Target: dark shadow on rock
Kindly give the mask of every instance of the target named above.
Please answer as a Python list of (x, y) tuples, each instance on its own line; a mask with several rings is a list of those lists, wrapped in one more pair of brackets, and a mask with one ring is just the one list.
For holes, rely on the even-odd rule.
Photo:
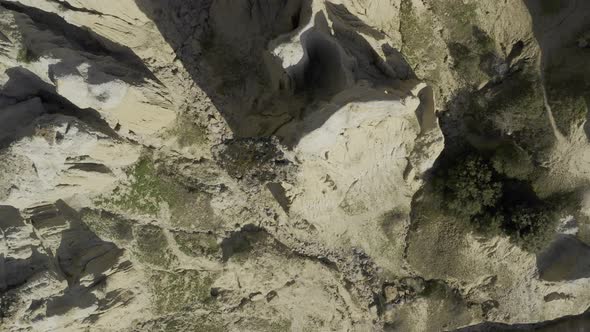
[(122, 254), (123, 250), (118, 248), (114, 243), (103, 241), (86, 226), (81, 220), (77, 212), (69, 207), (62, 201), (57, 201), (56, 206), (60, 212), (69, 222), (69, 229), (63, 231), (60, 245), (56, 253), (56, 258), (59, 266), (62, 272), (65, 276), (70, 286), (77, 285), (81, 277), (92, 274), (96, 277), (114, 267)]
[[(97, 305), (97, 311), (102, 312), (122, 303), (127, 303), (134, 297), (130, 290), (112, 290), (99, 300), (93, 292), (98, 289), (105, 289), (107, 278), (105, 272), (109, 270), (124, 271), (130, 269), (130, 261), (118, 262), (123, 250), (112, 243), (102, 240), (83, 224), (75, 210), (62, 201), (26, 210), (31, 215), (29, 223), (25, 223), (18, 210), (9, 206), (0, 206), (0, 231), (5, 236), (11, 236), (15, 233), (24, 233), (34, 237), (29, 227), (33, 226), (42, 243), (47, 240), (51, 243), (56, 235), (62, 237), (58, 249), (48, 255), (40, 252), (38, 247), (30, 246), (31, 256), (25, 259), (10, 257), (10, 245), (8, 253), (0, 253), (0, 320), (7, 314), (9, 302), (15, 294), (14, 290), (23, 285), (40, 273), (44, 272), (46, 276), (60, 279), (64, 277), (68, 282), (68, 286), (61, 295), (33, 300), (29, 308), (30, 313), (44, 306), (46, 317), (62, 315), (74, 308), (88, 308)], [(84, 283), (79, 283), (80, 277), (93, 276)]]
[[(325, 16), (321, 13), (315, 17), (315, 26), (302, 34), (301, 39), (304, 55), (299, 63), (283, 69), (280, 59), (272, 55), (268, 45), (271, 40), (298, 31), (309, 22), (311, 14), (311, 0), (287, 0), (268, 2), (257, 0), (242, 2), (223, 0), (198, 0), (186, 1), (136, 0), (137, 5), (154, 22), (165, 39), (175, 51), (176, 55), (198, 86), (207, 94), (226, 121), (236, 137), (262, 137), (277, 135), (286, 146), (292, 146), (311, 130), (321, 126), (330, 114), (313, 119), (314, 125), (287, 132), (281, 130), (287, 123), (300, 122), (310, 114), (303, 114), (308, 105), (328, 100), (355, 81), (364, 80), (373, 85), (379, 85), (385, 81), (390, 82), (393, 75), (404, 79), (411, 75), (409, 67), (391, 69), (388, 61), (383, 61), (355, 29), (378, 39), (384, 38), (384, 34), (368, 26), (340, 5), (327, 3), (328, 15), (336, 22), (334, 35), (330, 31)], [(387, 53), (393, 58), (399, 56), (388, 48)], [(345, 44), (344, 49), (339, 43)]]
[(20, 214), (19, 210), (11, 206), (0, 205), (0, 231), (5, 233), (11, 228), (17, 228), (25, 226), (24, 220)]
[(559, 235), (546, 250), (537, 255), (537, 265), (541, 279), (555, 282), (573, 280), (590, 277), (590, 247), (572, 235)]
[[(102, 240), (84, 224), (78, 213), (64, 202), (60, 200), (55, 203), (33, 207), (26, 210), (30, 215), (30, 221), (41, 240), (55, 242), (57, 236), (60, 242), (58, 247), (52, 249), (54, 257), (54, 268), (59, 276), (66, 280), (70, 288), (78, 285), (81, 278), (91, 274), (95, 284), (98, 280), (104, 279), (103, 273), (111, 269), (116, 268), (123, 251), (113, 243)], [(44, 237), (51, 237), (50, 241)]]
[(382, 46), (382, 50), (386, 58), (386, 62), (389, 67), (393, 70), (393, 75), (396, 79), (403, 80), (413, 79), (417, 79), (417, 78), (412, 68), (401, 52), (387, 44)]
[[(31, 247), (31, 255), (27, 258), (15, 258), (10, 256), (11, 249), (8, 245), (8, 252), (4, 252), (0, 253), (0, 295), (24, 284), (31, 278), (38, 273), (47, 270), (50, 263), (48, 256), (38, 251), (36, 247)], [(17, 236), (16, 233), (23, 232), (28, 232), (27, 226), (18, 209), (10, 206), (0, 206), (0, 234), (7, 238)]]
[(300, 63), (287, 69), (288, 73), (295, 79), (295, 93), (303, 93), (307, 95), (306, 101), (311, 102), (315, 100), (329, 100), (332, 96), (345, 88), (347, 84), (346, 69), (347, 65), (343, 56), (340, 46), (329, 33), (329, 25), (323, 13), (318, 13), (314, 19), (314, 27), (302, 34), (301, 41), (304, 52), (304, 56)]
[(157, 26), (162, 35), (175, 52), (194, 82), (207, 94), (226, 121), (236, 137), (257, 137), (270, 135), (280, 123), (287, 121), (292, 113), (296, 113), (302, 106), (302, 102), (297, 102), (290, 82), (278, 59), (267, 50), (269, 42), (279, 36), (293, 31), (306, 21), (311, 12), (309, 0), (285, 0), (268, 2), (259, 0), (237, 2), (226, 0), (173, 0), (169, 1), (153, 0), (136, 0), (137, 5)]
[(272, 182), (268, 182), (266, 186), (273, 196), (274, 198), (285, 212), (288, 213), (290, 208), (290, 203), (291, 205), (289, 198), (287, 197), (285, 188), (279, 183)]
[[(0, 0), (0, 6), (12, 11), (24, 14), (31, 19), (35, 27), (41, 30), (51, 32), (58, 38), (54, 42), (60, 46), (53, 49), (47, 49), (47, 42), (40, 40), (31, 29), (26, 27), (32, 23), (16, 16), (16, 24), (23, 27), (21, 31), (23, 35), (23, 45), (31, 57), (37, 58), (44, 55), (54, 55), (59, 59), (65, 50), (70, 49), (81, 56), (77, 63), (67, 63), (72, 70), (82, 63), (83, 55), (94, 62), (108, 62), (108, 65), (102, 66), (101, 71), (116, 77), (130, 84), (142, 84), (147, 78), (158, 83), (157, 79), (134, 52), (126, 46), (118, 44), (87, 29), (70, 24), (57, 14), (48, 12), (16, 2)], [(98, 84), (110, 81), (98, 72), (91, 66), (88, 70), (88, 82), (92, 84)]]
[(340, 4), (335, 4), (330, 2), (326, 2), (326, 8), (331, 19), (333, 20), (336, 18), (340, 21), (346, 22), (347, 25), (353, 28), (358, 32), (363, 34), (368, 35), (377, 40), (383, 40), (386, 36), (383, 32), (376, 29), (368, 25), (350, 12), (344, 5)]
[(7, 70), (8, 81), (3, 85), (0, 91), (0, 149), (4, 148), (23, 137), (34, 135), (34, 128), (30, 126), (38, 118), (47, 114), (59, 114), (76, 118), (93, 129), (113, 139), (118, 139), (119, 135), (112, 129), (96, 110), (89, 108), (81, 109), (57, 93), (52, 85), (45, 82), (28, 70), (21, 67), (15, 67)]
[(227, 237), (223, 239), (221, 243), (222, 253), (222, 260), (226, 262), (233, 257), (238, 257), (245, 258), (251, 255), (255, 257), (256, 255), (255, 251), (261, 248), (264, 252), (268, 252), (269, 247), (276, 249), (285, 254), (290, 254), (291, 250), (271, 236), (265, 229), (252, 224), (248, 224), (233, 232)]
[(259, 237), (266, 235), (266, 231), (258, 226), (248, 224), (244, 226), (238, 231), (234, 232), (228, 237), (223, 239), (221, 243), (222, 253), (222, 259), (225, 263), (231, 257), (237, 254), (243, 253), (247, 253), (252, 250), (252, 245), (259, 240)]
[[(342, 5), (338, 5), (327, 2), (326, 5), (329, 19), (333, 22), (332, 28), (334, 32), (333, 36), (348, 55), (352, 57), (355, 61), (352, 71), (355, 81), (365, 80), (375, 86), (384, 85), (390, 85), (400, 79), (406, 79), (411, 72), (411, 68), (400, 53), (388, 44), (383, 45), (382, 48), (386, 56), (386, 62), (381, 58), (361, 33), (369, 35), (378, 40), (386, 38), (384, 34), (366, 25), (358, 18), (351, 13)], [(393, 68), (388, 65), (394, 64)], [(405, 65), (405, 68), (400, 68)]]
[[(391, 100), (398, 100), (407, 93), (412, 84), (402, 84), (408, 80), (416, 82), (414, 73), (402, 55), (392, 47), (386, 44), (382, 47), (387, 59), (383, 60), (366, 40), (357, 32), (347, 25), (353, 15), (343, 7), (327, 4), (329, 19), (333, 22), (331, 29), (322, 12), (315, 17), (315, 26), (301, 35), (301, 42), (304, 52), (304, 57), (299, 63), (286, 69), (295, 82), (296, 91), (304, 94), (306, 103), (317, 106), (324, 102), (322, 109), (306, 108), (299, 113), (298, 117), (275, 132), (283, 144), (289, 147), (295, 146), (301, 138), (320, 127), (336, 112), (343, 106), (352, 102), (365, 102)], [(362, 81), (366, 87), (355, 91), (347, 89)], [(360, 21), (357, 17), (354, 22)], [(391, 90), (386, 94), (385, 90)]]
[(501, 331), (505, 332), (520, 331), (528, 331), (551, 332), (555, 331), (568, 332), (586, 332), (590, 331), (590, 312), (586, 311), (584, 314), (568, 316), (553, 320), (528, 324), (507, 324), (487, 322), (455, 330), (453, 332), (494, 332)]
[(47, 255), (41, 253), (35, 248), (31, 248), (32, 252), (29, 257), (25, 259), (8, 257), (4, 257), (4, 254), (0, 254), (0, 293), (16, 288), (26, 283), (31, 277), (40, 272), (48, 269), (49, 259)]
[(73, 308), (77, 308), (84, 309), (93, 306), (97, 301), (96, 296), (87, 288), (80, 286), (75, 286), (66, 289), (63, 295), (57, 297), (53, 297), (47, 300), (46, 307), (46, 315), (47, 317), (63, 315)]
[(100, 299), (92, 292), (105, 286), (107, 276), (100, 276), (97, 281), (88, 287), (84, 287), (79, 285), (66, 289), (63, 295), (50, 298), (46, 301), (46, 317), (62, 315), (75, 308), (85, 309), (95, 305), (97, 308), (95, 313), (87, 317), (91, 319), (118, 305), (124, 305), (133, 299), (133, 292), (128, 290), (118, 289), (110, 291)]

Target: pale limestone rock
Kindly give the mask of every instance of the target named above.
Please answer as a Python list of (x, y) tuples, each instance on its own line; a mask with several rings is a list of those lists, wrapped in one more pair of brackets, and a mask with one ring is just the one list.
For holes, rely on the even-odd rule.
[[(586, 277), (547, 281), (547, 274), (560, 275), (568, 271), (551, 270), (503, 236), (483, 238), (449, 223), (414, 224), (414, 204), (446, 142), (436, 117), (467, 83), (457, 66), (462, 62), (449, 46), (475, 31), (450, 9), (465, 8), (470, 22), (493, 40), (488, 46), (501, 57), (491, 75), (476, 68), (475, 84), (480, 90), (502, 81), (519, 62), (534, 66), (541, 55), (526, 2), (384, 0), (180, 1), (0, 0), (0, 277), (1, 315), (7, 330), (122, 331), (156, 330), (259, 331), (381, 331), (392, 325), (403, 331), (440, 331), (488, 321), (511, 323), (535, 323), (583, 313), (590, 303)], [(588, 144), (581, 125), (550, 152), (547, 174), (534, 182), (549, 194), (581, 186), (588, 178)], [(588, 238), (589, 228), (582, 215), (590, 215), (587, 197), (575, 227), (566, 219), (559, 228), (562, 238)], [(222, 157), (228, 146), (254, 147)], [(520, 47), (511, 64), (504, 60)], [(557, 240), (555, 249), (568, 247)], [(585, 250), (579, 239), (573, 246)]]

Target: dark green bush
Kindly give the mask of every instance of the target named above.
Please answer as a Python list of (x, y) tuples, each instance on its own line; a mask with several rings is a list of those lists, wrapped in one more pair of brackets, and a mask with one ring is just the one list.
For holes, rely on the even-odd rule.
[(515, 147), (508, 145), (496, 151), (491, 160), (481, 155), (474, 153), (461, 157), (449, 158), (444, 170), (438, 170), (436, 182), (442, 191), (445, 207), (460, 220), (469, 222), (478, 232), (490, 235), (500, 233), (510, 236), (518, 245), (527, 250), (537, 250), (548, 241), (552, 233), (555, 218), (549, 213), (551, 204), (538, 198), (529, 182), (512, 177), (508, 177), (506, 173), (526, 177), (527, 172), (532, 171), (532, 165), (523, 167), (512, 163), (520, 159), (526, 159), (526, 154), (519, 156), (522, 152)]
[(513, 239), (523, 248), (534, 251), (541, 249), (550, 239), (551, 235), (553, 234), (552, 229), (553, 222), (549, 212), (546, 208), (542, 207), (517, 206), (512, 211), (510, 217), (506, 219), (503, 225), (504, 231), (512, 236)]
[(492, 164), (495, 171), (508, 177), (521, 180), (526, 180), (534, 170), (534, 167), (532, 159), (526, 151), (515, 144), (502, 144), (495, 152), (492, 158)]
[(448, 198), (447, 206), (452, 210), (458, 214), (470, 217), (480, 214), (487, 208), (495, 206), (502, 193), (502, 184), (493, 180), (493, 172), (491, 167), (478, 156), (469, 156), (448, 171), (448, 176), (445, 182), (446, 197)]

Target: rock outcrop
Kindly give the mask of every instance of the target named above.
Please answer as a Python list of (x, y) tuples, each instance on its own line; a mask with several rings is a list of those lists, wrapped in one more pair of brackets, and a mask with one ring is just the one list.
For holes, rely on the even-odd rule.
[[(590, 302), (588, 253), (590, 242), (586, 119), (589, 101), (588, 5), (584, 1), (326, 0), (166, 0), (0, 0), (0, 329), (8, 331), (186, 331), (414, 331), (524, 329), (584, 326)], [(473, 176), (459, 167), (475, 154), (486, 168), (475, 171), (475, 189), (463, 177)], [(469, 215), (452, 206), (478, 204), (477, 214)], [(500, 193), (485, 191), (489, 181)]]

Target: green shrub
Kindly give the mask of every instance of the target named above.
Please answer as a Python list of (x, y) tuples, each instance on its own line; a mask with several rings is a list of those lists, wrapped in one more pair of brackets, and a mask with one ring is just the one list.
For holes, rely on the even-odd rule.
[(580, 73), (572, 73), (569, 71), (564, 74), (559, 72), (559, 68), (551, 68), (547, 70), (546, 77), (546, 88), (547, 96), (557, 127), (563, 134), (567, 135), (571, 134), (571, 129), (579, 126), (586, 120), (588, 104), (590, 101), (590, 93), (588, 92), (590, 87), (590, 77), (586, 77), (590, 71), (580, 66)]
[[(541, 154), (553, 145), (555, 139), (547, 115), (543, 100), (542, 87), (535, 77), (529, 73), (520, 72), (506, 78), (501, 84), (493, 86), (486, 90), (469, 93), (464, 93), (461, 97), (465, 100), (460, 105), (467, 138), (473, 136), (486, 143), (493, 141), (497, 144), (508, 139), (512, 141), (529, 153), (534, 156)], [(469, 141), (472, 145), (476, 146), (475, 142)]]
[(490, 160), (475, 152), (462, 157), (447, 158), (446, 170), (436, 172), (436, 182), (442, 190), (443, 205), (461, 222), (467, 222), (478, 232), (489, 235), (498, 234), (504, 234), (509, 236), (522, 248), (533, 251), (537, 250), (547, 243), (553, 231), (555, 217), (549, 213), (552, 204), (537, 197), (529, 182), (510, 177), (506, 173), (524, 177), (528, 176), (528, 172), (532, 171), (532, 165), (522, 166), (511, 164), (519, 159), (528, 160), (526, 154), (515, 146), (507, 145), (498, 150)]
[(493, 175), (493, 171), (489, 165), (478, 156), (469, 156), (456, 165), (448, 171), (448, 177), (445, 182), (446, 197), (448, 198), (448, 207), (456, 213), (470, 217), (480, 214), (487, 208), (495, 206), (501, 196), (502, 190), (502, 184), (492, 179)]
[(550, 239), (553, 233), (551, 225), (555, 225), (549, 213), (545, 208), (541, 207), (518, 206), (513, 209), (509, 218), (507, 218), (502, 226), (505, 231), (512, 236), (513, 240), (522, 247), (527, 250), (536, 251), (542, 248)]
[(534, 167), (532, 159), (527, 152), (515, 144), (502, 144), (495, 152), (492, 161), (493, 168), (499, 173), (511, 178), (522, 180), (526, 180), (534, 170)]

